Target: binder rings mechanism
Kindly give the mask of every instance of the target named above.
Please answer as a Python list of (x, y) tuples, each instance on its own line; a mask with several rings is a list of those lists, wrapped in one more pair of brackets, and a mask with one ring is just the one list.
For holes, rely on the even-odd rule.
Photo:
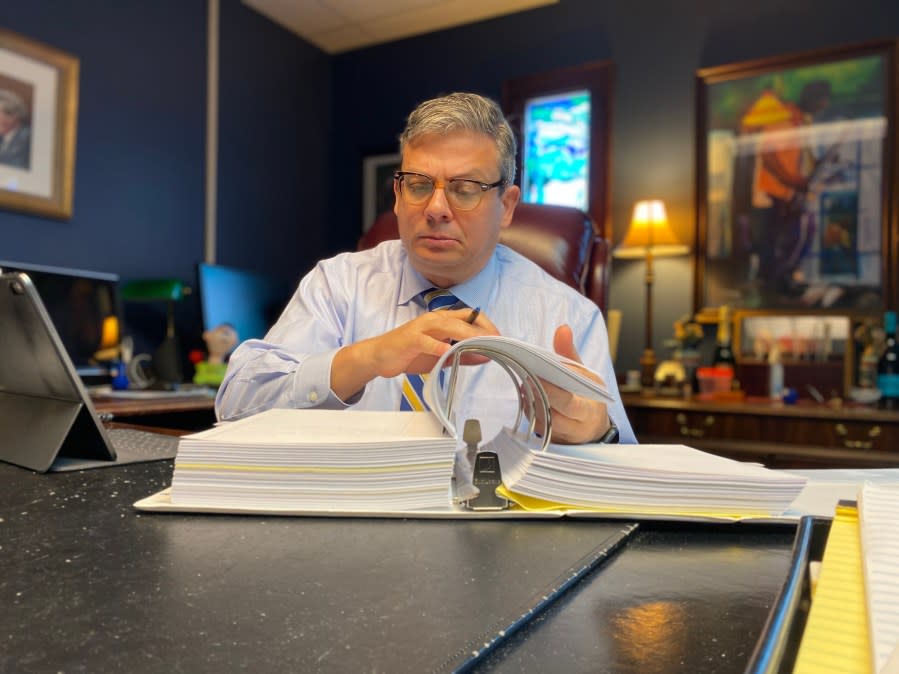
[[(540, 442), (540, 451), (545, 451), (551, 439), (551, 410), (548, 397), (540, 381), (517, 362), (504, 353), (482, 346), (463, 346), (456, 349), (450, 364), (443, 407), (439, 408), (438, 415), (449, 421), (452, 417), (452, 410), (461, 358), (464, 353), (473, 353), (487, 357), (501, 366), (510, 377), (518, 393), (518, 412), (514, 428), (528, 439), (535, 438)], [(478, 445), (482, 438), (479, 421), (475, 419), (467, 419), (464, 426), (463, 439), (467, 445), (468, 462), (472, 467), (472, 484), (479, 489), (479, 495), (464, 502), (465, 507), (472, 510), (500, 510), (508, 508), (510, 504), (508, 500), (496, 494), (496, 489), (502, 482), (501, 466), (498, 455), (491, 451), (478, 451)], [(544, 432), (541, 438), (536, 431), (536, 425), (541, 419), (544, 423)]]
[(477, 496), (463, 502), (464, 506), (472, 510), (502, 510), (509, 507), (509, 501), (497, 495), (496, 490), (502, 482), (499, 456), (494, 451), (486, 451), (478, 452), (478, 445), (482, 438), (480, 424), (477, 419), (467, 419), (464, 426), (463, 438), (467, 446), (467, 459), (472, 468), (472, 483), (479, 491)]
[[(551, 409), (548, 397), (539, 379), (530, 373), (522, 364), (502, 351), (481, 345), (466, 346), (465, 342), (460, 342), (454, 347), (446, 379), (446, 390), (441, 400), (433, 401), (431, 406), (447, 429), (458, 438), (452, 418), (454, 397), (462, 355), (468, 353), (484, 356), (495, 362), (503, 368), (512, 380), (518, 394), (519, 409), (514, 428), (528, 438), (535, 438), (539, 441), (540, 451), (545, 451), (550, 444), (552, 431)], [(545, 422), (542, 437), (536, 433), (537, 420)]]

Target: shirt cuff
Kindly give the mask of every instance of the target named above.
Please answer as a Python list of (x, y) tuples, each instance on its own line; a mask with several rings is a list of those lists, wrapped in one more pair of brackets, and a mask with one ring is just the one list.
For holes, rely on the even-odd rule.
[(359, 400), (364, 392), (364, 388), (347, 401), (341, 400), (330, 388), (330, 376), (332, 363), (337, 350), (327, 352), (308, 355), (294, 374), (294, 396), (296, 407), (301, 408), (343, 409), (350, 406)]

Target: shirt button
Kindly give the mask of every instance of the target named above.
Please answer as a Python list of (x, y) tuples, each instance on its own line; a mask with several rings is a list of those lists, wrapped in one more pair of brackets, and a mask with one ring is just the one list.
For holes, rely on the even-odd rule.
[(307, 401), (315, 403), (318, 399), (318, 395), (316, 391), (311, 391), (307, 396)]

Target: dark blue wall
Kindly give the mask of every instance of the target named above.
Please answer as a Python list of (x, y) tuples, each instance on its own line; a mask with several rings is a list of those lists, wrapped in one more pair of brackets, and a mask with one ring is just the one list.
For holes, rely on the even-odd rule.
[(217, 263), (259, 270), (286, 278), (293, 284), (321, 257), (325, 232), (329, 219), (325, 217), (328, 176), (331, 82), (329, 56), (234, 0), (226, 0), (221, 7), (219, 159)]
[[(634, 200), (654, 195), (666, 200), (673, 226), (686, 242), (693, 242), (695, 222), (694, 195), (695, 73), (698, 68), (804, 50), (899, 36), (899, 2), (879, 0), (757, 0), (751, 3), (718, 0), (611, 2), (592, 0), (562, 0), (558, 4), (510, 16), (341, 55), (334, 60), (334, 158), (333, 185), (355, 184), (364, 155), (394, 151), (406, 115), (418, 101), (447, 90), (470, 89), (499, 98), (504, 79), (606, 58), (615, 63), (611, 174), (611, 238), (622, 239)], [(624, 313), (617, 365), (619, 370), (637, 367), (643, 346), (644, 304), (643, 262), (615, 261), (610, 304)], [(657, 259), (654, 293), (654, 346), (658, 357), (666, 354), (662, 342), (672, 334), (672, 321), (692, 310), (692, 258)], [(332, 228), (328, 241), (332, 249), (352, 247), (360, 225), (360, 190), (331, 193)]]
[[(0, 3), (0, 26), (70, 53), (81, 61), (73, 217), (65, 222), (0, 209), (0, 258), (117, 273), (124, 278), (173, 277), (195, 285), (195, 264), (204, 258), (204, 239), (207, 15), (206, 2), (93, 0), (86, 3), (34, 0), (24, 3)], [(330, 69), (328, 56), (235, 0), (222, 0), (220, 21), (219, 178), (217, 262), (272, 274), (291, 284), (320, 256), (326, 199), (324, 190), (330, 108)], [(197, 346), (200, 327), (196, 296), (179, 305), (178, 321), (187, 346)], [(137, 333), (164, 326), (163, 307), (148, 306), (125, 313)]]
[(133, 277), (146, 276), (186, 277), (197, 255), (202, 252), (203, 216), (205, 93), (205, 4), (169, 0), (151, 3), (101, 1), (86, 3), (39, 1), (26, 3), (2, 3), (0, 24), (22, 35), (68, 52), (80, 59), (80, 89), (77, 131), (73, 217), (68, 221), (58, 221), (0, 210), (1, 255), (8, 259), (114, 272)]
[[(692, 242), (694, 222), (694, 74), (699, 67), (899, 35), (899, 3), (880, 0), (760, 0), (744, 3), (717, 0), (617, 2), (562, 0), (557, 5), (331, 57), (233, 0), (222, 0), (218, 222), (217, 261), (295, 279), (320, 256), (353, 247), (361, 228), (361, 158), (394, 150), (406, 114), (418, 101), (441, 92), (470, 88), (499, 98), (504, 79), (607, 58), (615, 63), (612, 147), (611, 236), (620, 240), (634, 200), (652, 194), (667, 200), (674, 226), (684, 239)], [(206, 62), (206, 6), (205, 2), (93, 0), (85, 3), (51, 0), (0, 4), (0, 25), (78, 56), (81, 64), (74, 212), (70, 221), (58, 221), (0, 210), (0, 258), (118, 272), (124, 277), (173, 276), (193, 283), (195, 263), (203, 258)], [(642, 346), (643, 263), (619, 261), (615, 264), (610, 305), (625, 311), (618, 369), (636, 366)], [(660, 352), (673, 320), (692, 309), (692, 264), (685, 258), (658, 261), (655, 294), (656, 351)], [(196, 327), (195, 313), (181, 319)]]

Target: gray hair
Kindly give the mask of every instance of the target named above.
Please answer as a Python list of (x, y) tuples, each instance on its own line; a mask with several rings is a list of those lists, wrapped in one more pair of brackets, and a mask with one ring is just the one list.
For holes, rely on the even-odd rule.
[(4, 89), (0, 89), (0, 107), (5, 113), (13, 116), (23, 121), (27, 120), (28, 116), (28, 110), (23, 100), (16, 94), (12, 91)]
[(514, 183), (516, 171), (516, 154), (517, 146), (514, 134), (497, 103), (489, 98), (472, 93), (461, 93), (457, 92), (423, 102), (409, 115), (406, 127), (399, 139), (401, 152), (418, 137), (428, 134), (445, 134), (457, 131), (469, 131), (487, 135), (495, 141), (499, 153), (501, 178), (509, 185)]

